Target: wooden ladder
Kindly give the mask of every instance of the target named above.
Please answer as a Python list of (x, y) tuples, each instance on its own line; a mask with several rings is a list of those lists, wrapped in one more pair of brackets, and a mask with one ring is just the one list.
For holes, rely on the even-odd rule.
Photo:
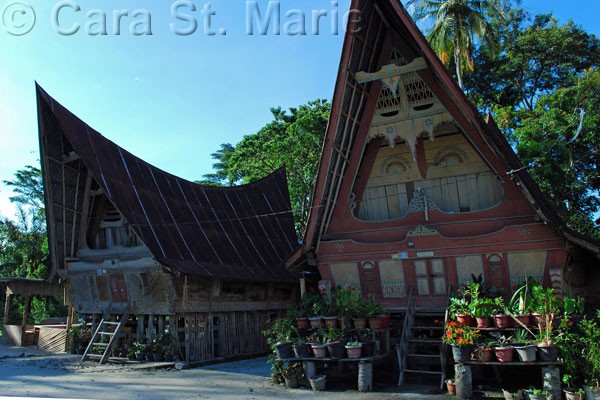
[[(396, 348), (400, 370), (398, 386), (404, 385), (407, 374), (416, 375), (438, 375), (440, 379), (440, 389), (444, 388), (446, 361), (446, 354), (447, 350), (441, 339), (444, 332), (445, 315), (443, 310), (416, 310), (412, 293), (412, 286), (409, 294), (402, 336), (400, 342)], [(448, 285), (448, 297), (452, 286)], [(432, 322), (438, 320), (437, 325)]]
[[(111, 320), (110, 315), (105, 315), (99, 324), (90, 341), (81, 359), (82, 362), (89, 358), (89, 359), (94, 358), (99, 359), (99, 364), (105, 364), (108, 360), (114, 345), (118, 340), (123, 329), (129, 317), (129, 312), (125, 312), (118, 321)], [(94, 347), (99, 347), (104, 349), (102, 354), (94, 354), (93, 351)], [(106, 337), (110, 338), (107, 343), (105, 340)]]

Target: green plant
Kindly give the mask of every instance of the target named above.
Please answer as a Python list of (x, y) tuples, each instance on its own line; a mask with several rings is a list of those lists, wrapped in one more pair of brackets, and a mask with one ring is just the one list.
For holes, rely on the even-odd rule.
[(321, 294), (317, 292), (306, 292), (302, 298), (301, 303), (301, 314), (304, 316), (321, 316), (326, 308), (326, 304), (325, 300)]
[(364, 305), (362, 309), (365, 315), (369, 316), (373, 316), (380, 315), (385, 313), (385, 309), (379, 304), (375, 301), (374, 297), (370, 297), (367, 301), (363, 302)]
[(505, 335), (501, 335), (496, 338), (497, 339), (493, 342), (493, 346), (496, 347), (506, 347), (510, 345), (513, 340), (512, 336), (510, 336), (506, 337)]
[(473, 345), (478, 338), (480, 331), (476, 329), (466, 326), (461, 325), (454, 321), (449, 321), (445, 326), (445, 332), (442, 338), (442, 341), (447, 344), (458, 346)]
[(548, 395), (548, 391), (544, 389), (531, 388), (529, 391), (531, 394), (536, 395)]
[(340, 318), (351, 318), (359, 316), (360, 308), (360, 292), (356, 288), (349, 286), (341, 287), (343, 286), (338, 286), (333, 290), (333, 298), (337, 313)]
[(327, 343), (328, 342), (335, 342), (339, 341), (342, 337), (342, 333), (341, 330), (335, 329), (331, 326), (330, 325), (328, 329), (323, 335), (323, 341)]
[(579, 297), (573, 298), (566, 295), (563, 300), (563, 310), (565, 316), (574, 315), (582, 315), (584, 311), (585, 298)]
[(271, 350), (268, 359), (268, 363), (271, 364), (271, 375), (274, 382), (279, 383), (283, 382), (283, 374), (284, 370), (283, 366), (283, 362), (276, 360), (275, 351), (275, 344), (282, 342), (290, 342), (298, 333), (296, 326), (295, 314), (286, 314), (285, 318), (280, 318), (270, 321), (270, 327), (263, 331), (267, 344)]
[(471, 315), (470, 303), (464, 298), (452, 297), (449, 301), (448, 311), (452, 319), (456, 319), (456, 315), (466, 314)]
[(359, 342), (355, 341), (350, 341), (352, 342), (347, 342), (346, 345), (348, 347), (358, 347), (362, 345)]
[(472, 312), (475, 317), (480, 318), (492, 315), (496, 311), (498, 310), (498, 306), (496, 303), (495, 299), (489, 298), (480, 298), (473, 301), (471, 305)]
[(508, 308), (512, 313), (519, 314), (525, 314), (532, 311), (533, 307), (534, 300), (531, 294), (531, 290), (532, 286), (536, 285), (536, 281), (530, 280), (527, 276), (524, 282), (518, 286), (514, 292), (509, 302)]
[(584, 318), (579, 325), (581, 332), (580, 341), (581, 339), (583, 351), (582, 354), (585, 360), (584, 371), (583, 371), (585, 382), (590, 386), (595, 386), (600, 387), (600, 310), (596, 310), (596, 314), (594, 318), (590, 319)]
[(529, 344), (533, 341), (534, 337), (533, 333), (532, 332), (525, 329), (518, 329), (520, 330), (516, 330), (513, 334), (513, 339), (514, 343)]

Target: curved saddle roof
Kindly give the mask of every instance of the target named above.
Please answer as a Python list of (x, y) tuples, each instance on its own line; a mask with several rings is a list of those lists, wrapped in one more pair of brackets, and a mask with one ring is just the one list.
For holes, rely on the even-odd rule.
[(148, 248), (156, 260), (176, 273), (238, 281), (291, 282), (296, 278), (284, 269), (283, 262), (298, 245), (294, 227), (284, 167), (279, 169), (263, 179), (247, 185), (227, 188), (203, 186), (175, 176), (149, 164), (107, 139), (74, 115), (45, 92), (41, 87), (37, 86), (40, 144), (46, 201), (49, 238), (53, 272), (64, 270), (68, 257), (76, 257), (82, 235), (80, 216), (85, 214), (83, 209), (87, 176), (91, 175), (109, 199)]

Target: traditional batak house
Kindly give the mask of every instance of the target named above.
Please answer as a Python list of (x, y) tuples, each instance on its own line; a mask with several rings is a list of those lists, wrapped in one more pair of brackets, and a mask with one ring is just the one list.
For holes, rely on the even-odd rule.
[(333, 285), (348, 285), (358, 288), (364, 296), (372, 296), (398, 317), (403, 317), (411, 299), (417, 311), (446, 309), (449, 293), (474, 276), (482, 276), (487, 285), (503, 288), (506, 294), (526, 277), (532, 277), (561, 292), (583, 294), (590, 303), (598, 299), (599, 275), (598, 263), (599, 243), (582, 237), (566, 228), (544, 197), (491, 118), (484, 120), (452, 78), (398, 0), (353, 0), (350, 7), (354, 10), (346, 35), (308, 225), (301, 248), (288, 261), (288, 266), (319, 274)]
[(117, 329), (133, 336), (160, 335), (166, 327), (177, 334), (181, 357), (189, 361), (206, 360), (261, 353), (268, 351), (262, 332), (268, 320), (295, 303), (297, 279), (283, 267), (283, 262), (298, 245), (295, 233), (284, 169), (277, 170), (266, 178), (246, 186), (223, 188), (201, 186), (169, 174), (136, 157), (98, 133), (37, 87), (40, 147), (44, 183), (51, 266), (50, 280), (58, 278), (67, 285), (69, 302), (78, 314), (93, 322), (95, 328), (106, 329), (100, 321), (103, 316), (120, 322)]

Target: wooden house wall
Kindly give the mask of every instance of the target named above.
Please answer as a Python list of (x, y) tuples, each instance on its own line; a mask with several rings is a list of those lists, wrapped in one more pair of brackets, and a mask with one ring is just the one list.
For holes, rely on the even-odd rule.
[[(390, 309), (404, 307), (411, 287), (418, 307), (441, 307), (445, 304), (448, 286), (453, 291), (462, 284), (481, 274), (489, 285), (501, 288), (508, 294), (528, 275), (548, 285), (552, 284), (549, 270), (563, 270), (568, 262), (563, 239), (540, 220), (530, 203), (500, 167), (496, 159), (486, 159), (467, 142), (462, 134), (449, 134), (430, 141), (419, 142), (424, 151), (414, 161), (406, 145), (401, 142), (392, 148), (374, 140), (368, 144), (355, 180), (346, 179), (342, 185), (343, 198), (349, 198), (347, 202), (338, 202), (327, 235), (327, 240), (321, 242), (318, 253), (319, 269), (324, 279), (330, 279), (334, 285), (350, 285), (359, 288), (364, 295), (374, 296)], [(403, 211), (394, 215), (380, 211), (375, 221), (369, 221), (369, 213), (377, 208), (369, 198), (366, 203), (355, 200), (368, 196), (360, 196), (360, 187), (367, 195), (370, 188), (385, 188), (387, 198), (379, 198), (380, 202), (388, 202), (378, 209), (391, 211), (389, 196), (402, 196), (386, 189), (393, 185), (410, 184), (411, 190), (424, 186), (428, 195), (435, 199), (435, 184), (479, 174), (489, 174), (492, 188), (476, 184), (468, 188), (468, 181), (452, 195), (451, 191), (445, 192), (446, 203), (440, 204), (441, 209), (419, 210), (407, 210), (410, 200), (408, 189), (404, 191), (405, 200), (399, 203)], [(440, 163), (439, 158), (445, 154), (454, 164)], [(419, 166), (419, 157), (425, 157), (426, 166)], [(372, 207), (369, 212), (361, 211), (368, 207)]]

